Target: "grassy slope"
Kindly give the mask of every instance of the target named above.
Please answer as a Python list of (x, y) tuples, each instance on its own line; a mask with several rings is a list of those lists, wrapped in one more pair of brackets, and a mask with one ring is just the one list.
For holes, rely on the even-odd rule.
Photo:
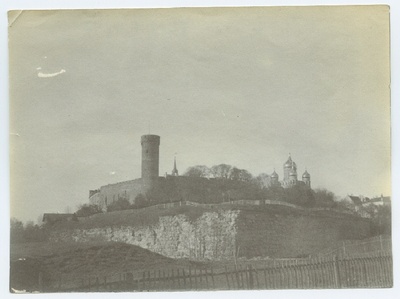
[(200, 263), (191, 262), (186, 260), (174, 260), (133, 245), (112, 242), (102, 243), (51, 243), (45, 242), (39, 243), (11, 244), (11, 286), (17, 289), (29, 289), (34, 290), (38, 288), (39, 272), (45, 273), (43, 278), (46, 284), (57, 285), (61, 276), (63, 284), (70, 282), (79, 282), (85, 278), (98, 276), (101, 277), (107, 276), (107, 280), (117, 279), (120, 273), (148, 270), (163, 269), (172, 269), (180, 267), (201, 267)]

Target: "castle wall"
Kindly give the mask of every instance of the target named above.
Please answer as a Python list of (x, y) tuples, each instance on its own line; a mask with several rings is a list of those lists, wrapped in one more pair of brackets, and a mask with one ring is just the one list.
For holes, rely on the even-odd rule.
[(138, 194), (142, 193), (142, 186), (141, 179), (137, 179), (135, 180), (127, 181), (114, 184), (111, 184), (100, 187), (100, 192), (97, 193), (90, 198), (89, 201), (97, 204), (104, 209), (113, 202), (120, 198), (124, 198), (128, 199), (133, 204), (135, 199)]
[(212, 259), (217, 260), (230, 258), (234, 258), (236, 230), (235, 221), (239, 212), (227, 210), (226, 211), (210, 212), (206, 212), (201, 215), (196, 220), (191, 220), (184, 214), (160, 217), (156, 224), (147, 226), (135, 226), (111, 227), (84, 229), (76, 229), (72, 231), (57, 233), (52, 236), (52, 241), (67, 240), (82, 242), (93, 240), (98, 240), (122, 242), (139, 246), (160, 254), (173, 258)]

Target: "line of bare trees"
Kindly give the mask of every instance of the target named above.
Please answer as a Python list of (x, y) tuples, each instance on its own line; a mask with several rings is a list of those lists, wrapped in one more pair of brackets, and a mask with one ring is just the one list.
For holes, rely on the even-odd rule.
[(220, 179), (224, 179), (237, 181), (250, 182), (258, 185), (261, 187), (266, 187), (270, 186), (270, 177), (267, 173), (262, 173), (257, 176), (253, 176), (250, 172), (244, 169), (240, 169), (234, 166), (226, 164), (221, 164), (208, 167), (204, 165), (200, 165), (189, 167), (184, 174), (185, 176), (194, 177), (213, 178)]

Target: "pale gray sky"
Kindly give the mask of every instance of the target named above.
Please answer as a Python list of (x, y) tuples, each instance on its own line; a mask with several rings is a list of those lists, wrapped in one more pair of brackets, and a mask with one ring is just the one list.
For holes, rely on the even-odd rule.
[(274, 167), (282, 178), (282, 166), (290, 152), (301, 174), (307, 166), (314, 187), (325, 187), (340, 196), (350, 193), (367, 195), (390, 194), (389, 20), (387, 6), (363, 7), (199, 9), (22, 12), (10, 27), (10, 126), (12, 198), (11, 215), (23, 220), (35, 219), (43, 212), (61, 212), (69, 205), (73, 211), (78, 204), (87, 202), (88, 190), (107, 184), (140, 177), (140, 136), (147, 133), (149, 121), (151, 133), (161, 135), (160, 160), (160, 174), (171, 171), (175, 151), (180, 172), (193, 165), (228, 163), (246, 169), (256, 175), (262, 172), (272, 173)]

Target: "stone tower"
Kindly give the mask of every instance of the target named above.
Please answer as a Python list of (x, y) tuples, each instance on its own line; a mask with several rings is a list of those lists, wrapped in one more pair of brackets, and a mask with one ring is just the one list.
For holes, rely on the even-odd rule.
[(311, 184), (310, 175), (307, 171), (306, 169), (302, 176), (302, 179), (305, 184), (310, 188), (311, 188)]
[(141, 135), (142, 156), (142, 160), (141, 173), (143, 192), (145, 193), (155, 186), (158, 180), (159, 176), (159, 156), (160, 136), (154, 135)]
[(278, 185), (279, 183), (279, 176), (276, 172), (274, 168), (274, 172), (273, 172), (270, 177), (271, 179), (271, 185)]

